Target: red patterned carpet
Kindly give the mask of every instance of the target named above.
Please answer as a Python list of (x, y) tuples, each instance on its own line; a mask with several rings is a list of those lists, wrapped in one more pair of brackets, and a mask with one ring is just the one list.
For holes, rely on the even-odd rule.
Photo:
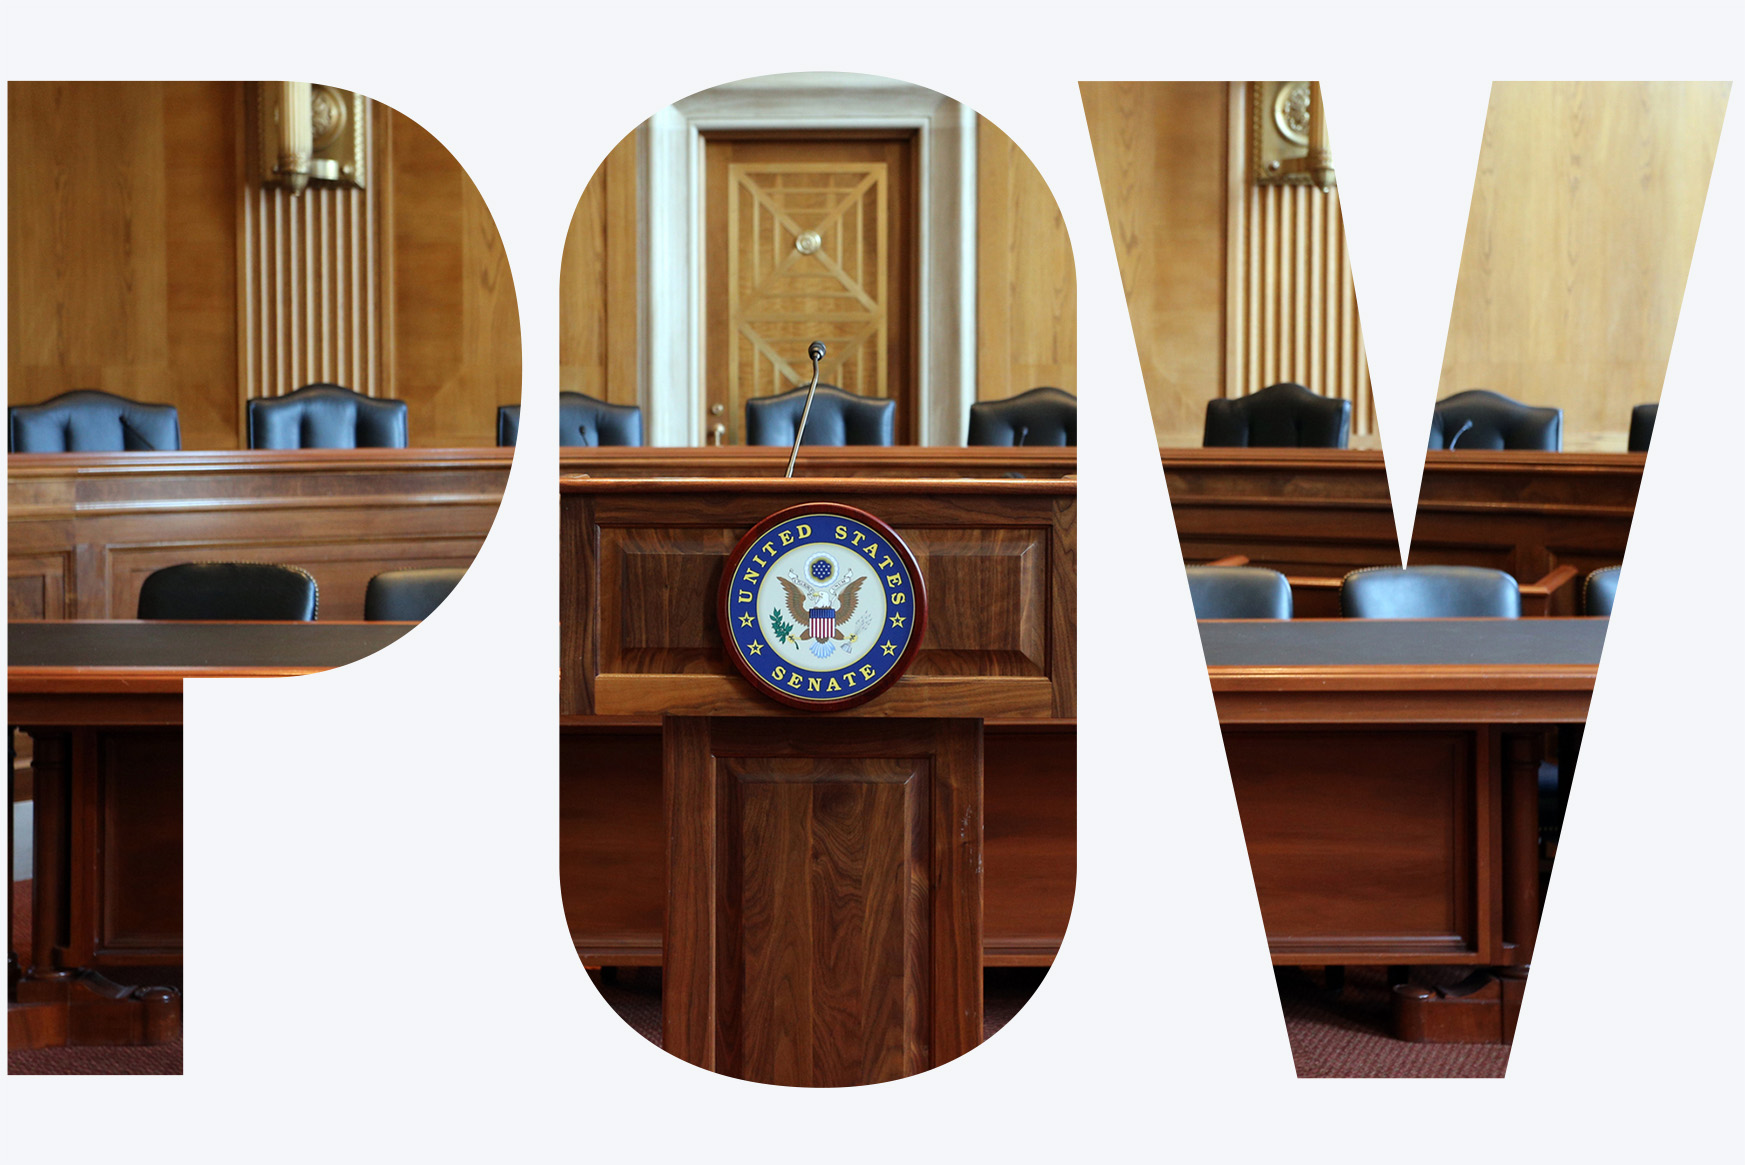
[[(1288, 1037), (1299, 1078), (1502, 1078), (1506, 1069), (1510, 1047), (1503, 1045), (1416, 1044), (1394, 1040), (1388, 1033), (1389, 992), (1383, 967), (1348, 967), (1343, 989), (1335, 994), (1324, 989), (1319, 975), (1281, 968), (1278, 978)], [(1465, 970), (1457, 969), (1447, 975), (1448, 983), (1461, 978)], [(1437, 982), (1430, 973), (1420, 973), (1419, 981)]]
[[(54, 1048), (8, 1052), (8, 1073), (15, 1075), (40, 1074), (54, 1075), (77, 1074), (125, 1075), (144, 1074), (183, 1074), (183, 1044), (180, 1038), (171, 1043), (151, 1047), (93, 1048)], [(13, 949), (27, 951), (30, 943), (30, 882), (13, 882), (11, 905)], [(181, 968), (141, 968), (133, 979), (126, 970), (118, 969), (109, 975), (119, 982), (137, 982), (181, 987)]]

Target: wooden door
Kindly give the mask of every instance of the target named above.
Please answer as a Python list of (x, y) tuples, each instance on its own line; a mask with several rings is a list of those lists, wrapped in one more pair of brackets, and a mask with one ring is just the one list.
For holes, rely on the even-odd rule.
[(828, 134), (707, 135), (706, 140), (705, 240), (707, 432), (712, 442), (743, 443), (745, 401), (805, 385), (811, 380), (807, 346), (821, 339), (828, 349), (819, 380), (862, 395), (896, 399), (896, 441), (916, 441), (919, 403), (915, 393), (915, 278), (918, 240), (913, 132), (882, 132), (872, 135)]

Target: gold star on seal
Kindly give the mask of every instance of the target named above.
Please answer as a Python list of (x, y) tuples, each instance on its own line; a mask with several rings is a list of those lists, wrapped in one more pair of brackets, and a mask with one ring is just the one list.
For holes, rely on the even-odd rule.
[(739, 617), (741, 625), (747, 627), (755, 625), (755, 618), (749, 614), (743, 614)]
[(890, 618), (892, 627), (900, 627), (904, 625), (904, 616), (900, 614), (893, 614)]
[(755, 655), (760, 654), (763, 644), (755, 642), (748, 645), (749, 654)]
[(887, 641), (881, 645), (881, 647), (885, 656), (891, 656), (895, 654), (897, 649), (891, 642)]

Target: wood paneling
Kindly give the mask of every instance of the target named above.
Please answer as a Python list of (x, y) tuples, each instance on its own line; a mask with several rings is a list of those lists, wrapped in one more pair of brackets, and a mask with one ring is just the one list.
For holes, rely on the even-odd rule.
[[(660, 965), (666, 881), (661, 781), (662, 741), (659, 720), (596, 719), (567, 721), (560, 739), (560, 878), (566, 918), (578, 956), (590, 966)], [(1073, 722), (989, 722), (984, 731), (984, 902), (983, 965), (1048, 966), (1058, 950), (1070, 918), (1076, 874), (1076, 729)]]
[(384, 183), (386, 253), (383, 296), (388, 315), (387, 392), (410, 403), (410, 442), (420, 446), (460, 447), (494, 445), (497, 406), (520, 402), (521, 350), (517, 298), (501, 238), (479, 192), (462, 166), (430, 133), (398, 111), (385, 111), (386, 158), (377, 164)]
[(238, 443), (237, 277), (240, 86), (221, 82), (12, 82), (9, 86), (9, 403), (32, 403), (72, 389), (95, 388), (138, 399), (178, 405), (184, 446), (226, 448)]
[(1080, 88), (1146, 388), (1160, 446), (1199, 445), (1206, 402), (1225, 394), (1226, 242), (1228, 99), (1225, 82), (1132, 83), (1083, 82)]
[[(1246, 555), (1255, 565), (1301, 576), (1336, 577), (1361, 567), (1399, 567), (1399, 548), (1380, 450), (1284, 450), (1209, 448), (1205, 450), (1164, 450), (1164, 475), (1185, 561), (1206, 562), (1228, 555)], [(1622, 562), (1642, 475), (1642, 453), (1516, 453), (1428, 453), (1412, 539), (1412, 565), (1435, 563), (1506, 570), (1522, 583), (1533, 583), (1563, 564), (1585, 573)], [(1581, 588), (1572, 585), (1554, 595), (1550, 614), (1575, 614)]]
[(1043, 385), (1076, 393), (1076, 272), (1071, 245), (1060, 210), (1044, 179), (1021, 149), (989, 120), (978, 117), (977, 240), (977, 400), (1003, 399)]
[[(1397, 540), (1380, 451), (1277, 449), (1164, 449), (1165, 476), (1184, 557), (1190, 564), (1237, 554), (1286, 574), (1336, 577), (1363, 566), (1399, 565)], [(1643, 454), (1503, 452), (1429, 452), (1414, 526), (1412, 564), (1457, 564), (1501, 568), (1527, 584), (1566, 564), (1584, 572), (1622, 561), (1644, 462)], [(1554, 595), (1552, 614), (1574, 614), (1580, 587), (1572, 585)]]
[(1286, 379), (1353, 402), (1353, 439), (1361, 445), (1375, 432), (1350, 266), (1336, 192), (1328, 196), (1304, 187), (1256, 187), (1247, 176), (1248, 95), (1246, 82), (1085, 82), (1080, 87), (1159, 445), (1190, 448), (1202, 442), (1206, 401), (1245, 394)]
[(1076, 486), (1069, 481), (889, 481), (874, 479), (809, 479), (802, 488), (782, 480), (617, 480), (574, 478), (562, 482), (563, 695), (559, 706), (564, 714), (654, 715), (678, 706), (715, 714), (765, 714), (771, 709), (728, 664), (711, 601), (729, 550), (746, 529), (779, 507), (806, 499), (874, 507), (907, 542), (930, 586), (927, 639), (907, 674), (860, 713), (885, 716), (939, 715), (1075, 716)]
[(133, 619), (141, 583), (153, 569), (190, 561), (274, 561), (302, 566), (317, 577), (321, 619), (362, 619), (364, 590), (371, 575), (387, 569), (469, 566), (494, 518), (508, 472), (510, 450), (463, 451), (362, 450), (12, 455), (9, 460), (9, 606), (14, 618)]
[(1534, 404), (1563, 407), (1565, 448), (1624, 450), (1631, 406), (1659, 399), (1730, 86), (1703, 82), (1498, 82), (1492, 87), (1438, 395), (1482, 386)]
[(12, 83), (9, 88), (9, 394), (11, 403), (31, 403), (77, 387), (177, 405), (185, 449), (235, 449), (245, 443), (244, 401), (323, 379), (411, 403), (411, 442), (427, 446), (494, 445), (496, 406), (519, 400), (520, 346), (515, 294), (500, 240), (482, 199), (460, 165), (432, 136), (398, 113), (376, 105), (373, 172), (364, 192), (313, 188), (295, 198), (259, 188), (242, 82)]
[(981, 1040), (982, 862), (980, 726), (973, 721), (789, 721), (772, 734), (766, 720), (667, 720), (664, 769), (669, 872), (663, 991), (663, 1046), (689, 1062), (748, 1080), (788, 1085), (845, 1086), (880, 1082), (925, 1071), (969, 1051)]
[(566, 235), (560, 273), (559, 326), (560, 388), (620, 404), (638, 404), (638, 286), (637, 139), (634, 131), (619, 142), (596, 171), (582, 193)]
[(1378, 946), (1444, 961), (1496, 961), (1498, 951), (1481, 948), (1476, 931), (1479, 867), (1495, 870), (1501, 851), (1474, 856), (1478, 812), (1473, 734), (1457, 732), (1336, 734), (1226, 731), (1225, 743), (1264, 924), (1275, 958), (1307, 952), (1327, 958), (1361, 956)]

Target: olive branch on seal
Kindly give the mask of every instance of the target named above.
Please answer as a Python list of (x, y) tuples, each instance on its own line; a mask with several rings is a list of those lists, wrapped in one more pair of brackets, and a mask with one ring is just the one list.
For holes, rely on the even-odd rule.
[(787, 641), (795, 625), (783, 619), (779, 607), (774, 607), (770, 613), (770, 617), (772, 628), (778, 640)]

